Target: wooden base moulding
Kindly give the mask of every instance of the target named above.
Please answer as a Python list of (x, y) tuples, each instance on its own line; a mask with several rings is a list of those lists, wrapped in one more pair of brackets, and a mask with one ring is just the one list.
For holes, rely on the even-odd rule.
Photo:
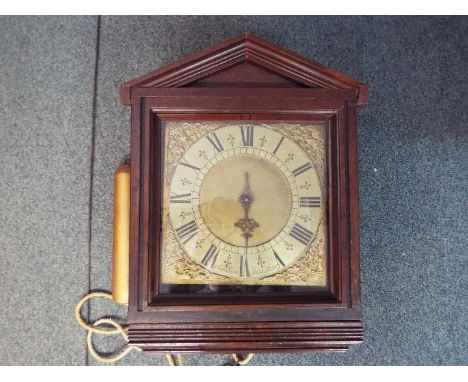
[(128, 334), (130, 343), (141, 347), (143, 351), (160, 353), (171, 352), (196, 353), (259, 353), (317, 351), (346, 351), (351, 344), (357, 344), (363, 342), (363, 332), (361, 322), (357, 321), (332, 321), (328, 322), (297, 322), (293, 323), (283, 322), (246, 323), (238, 324), (215, 323), (207, 324), (139, 324), (131, 326)]

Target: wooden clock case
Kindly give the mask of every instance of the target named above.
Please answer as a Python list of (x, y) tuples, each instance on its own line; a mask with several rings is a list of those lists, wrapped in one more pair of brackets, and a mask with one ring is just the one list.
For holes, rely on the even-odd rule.
[[(151, 352), (184, 352), (217, 353), (316, 351), (344, 351), (351, 345), (362, 342), (360, 291), (359, 218), (356, 107), (367, 104), (368, 86), (345, 75), (280, 48), (248, 32), (125, 83), (120, 88), (121, 102), (131, 108), (131, 195), (130, 240), (129, 343)], [(328, 148), (328, 248), (327, 287), (317, 289), (314, 293), (217, 295), (159, 294), (159, 258), (161, 219), (162, 156), (161, 125), (169, 120), (326, 121)]]

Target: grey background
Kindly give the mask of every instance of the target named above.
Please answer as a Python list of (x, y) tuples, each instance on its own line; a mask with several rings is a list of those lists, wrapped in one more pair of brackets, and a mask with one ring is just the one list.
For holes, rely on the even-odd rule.
[[(87, 353), (84, 334), (73, 319), (74, 304), (89, 290), (111, 288), (111, 224), (113, 172), (129, 151), (129, 109), (119, 104), (118, 84), (241, 32), (249, 31), (300, 54), (355, 77), (370, 84), (370, 104), (359, 112), (359, 134), (362, 282), (362, 300), (364, 311), (365, 343), (351, 348), (346, 354), (268, 354), (255, 356), (251, 365), (467, 365), (467, 252), (468, 74), (468, 18), (459, 17), (152, 17), (0, 17), (0, 180), (0, 365), (72, 365), (97, 364)], [(124, 310), (102, 300), (91, 303), (91, 319), (111, 313), (124, 317)], [(165, 364), (163, 357), (132, 353), (118, 364)], [(210, 365), (226, 363), (228, 356), (190, 356), (185, 357), (188, 365)], [(96, 340), (100, 350), (109, 350), (122, 341)]]

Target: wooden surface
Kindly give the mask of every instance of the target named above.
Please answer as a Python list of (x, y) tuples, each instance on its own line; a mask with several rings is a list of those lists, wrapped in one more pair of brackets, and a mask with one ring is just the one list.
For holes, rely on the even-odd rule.
[[(308, 88), (341, 89), (354, 89), (356, 93), (356, 99), (359, 105), (366, 105), (368, 97), (368, 86), (351, 77), (274, 45), (263, 39), (248, 33), (244, 33), (195, 54), (122, 84), (120, 88), (120, 93), (122, 104), (129, 106), (133, 97), (133, 91), (138, 88), (161, 88), (189, 86), (195, 86), (215, 81), (217, 88), (236, 87), (241, 87), (247, 83), (249, 88), (301, 86)], [(261, 68), (267, 72), (259, 75), (257, 68)], [(285, 86), (284, 79), (290, 84)], [(273, 74), (269, 79), (267, 74)], [(259, 82), (264, 85), (259, 87)]]
[[(192, 56), (123, 84), (120, 90), (122, 102), (132, 107), (131, 158), (131, 209), (129, 323), (130, 344), (137, 344), (147, 351), (224, 352), (243, 351), (256, 352), (320, 350), (346, 350), (349, 345), (362, 341), (359, 277), (359, 229), (356, 106), (367, 102), (367, 86), (349, 77), (277, 47), (249, 34), (243, 34)], [(162, 126), (165, 120), (195, 120), (318, 121), (327, 121), (329, 174), (328, 183), (328, 220), (329, 224), (328, 287), (314, 293), (261, 295), (249, 294), (232, 296), (220, 295), (158, 295), (158, 265), (161, 197)]]

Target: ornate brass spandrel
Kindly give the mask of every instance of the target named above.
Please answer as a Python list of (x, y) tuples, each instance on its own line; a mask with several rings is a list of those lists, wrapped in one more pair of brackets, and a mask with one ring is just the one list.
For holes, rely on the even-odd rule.
[(283, 285), (308, 286), (326, 286), (326, 257), (325, 255), (327, 247), (325, 236), (325, 226), (324, 221), (322, 221), (314, 241), (309, 249), (303, 255), (299, 257), (293, 265), (274, 275), (263, 279), (266, 284)]

